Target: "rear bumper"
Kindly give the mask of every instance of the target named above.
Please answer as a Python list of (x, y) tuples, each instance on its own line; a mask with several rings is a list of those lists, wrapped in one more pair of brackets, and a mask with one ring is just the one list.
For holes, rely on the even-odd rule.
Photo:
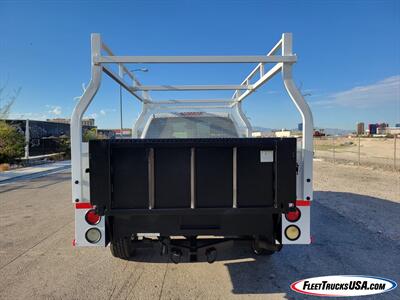
[(183, 209), (149, 210), (145, 211), (137, 210), (129, 210), (113, 211), (108, 218), (112, 230), (113, 238), (122, 238), (133, 234), (144, 233), (154, 233), (160, 236), (196, 236), (200, 235), (219, 236), (249, 236), (256, 235), (275, 236), (280, 242), (281, 222), (280, 213), (273, 213), (274, 209), (252, 209)]

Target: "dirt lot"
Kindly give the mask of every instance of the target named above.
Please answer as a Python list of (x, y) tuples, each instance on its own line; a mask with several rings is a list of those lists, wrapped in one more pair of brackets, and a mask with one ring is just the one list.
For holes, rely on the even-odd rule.
[[(73, 248), (71, 244), (73, 237), (73, 207), (70, 201), (70, 173), (53, 174), (42, 178), (0, 186), (0, 299), (215, 299), (238, 298), (275, 299), (304, 299), (304, 297), (291, 291), (288, 285), (297, 280), (309, 277), (336, 274), (361, 274), (382, 276), (400, 282), (400, 242), (398, 217), (400, 213), (400, 179), (398, 174), (365, 168), (337, 165), (321, 161), (315, 161), (315, 200), (312, 206), (312, 232), (316, 242), (308, 246), (289, 246), (271, 257), (254, 257), (246, 245), (238, 245), (221, 254), (218, 261), (211, 265), (203, 262), (174, 265), (151, 249), (139, 252), (135, 260), (127, 262), (113, 258), (108, 249), (96, 248)], [(380, 296), (379, 300), (400, 298), (400, 289)]]
[[(315, 157), (322, 158), (333, 161), (345, 162), (354, 164), (358, 164), (359, 157), (358, 152), (360, 149), (360, 163), (361, 165), (390, 170), (394, 170), (394, 150), (396, 147), (396, 166), (397, 170), (400, 170), (400, 140), (398, 137), (395, 144), (394, 138), (364, 138), (332, 137), (314, 138)], [(360, 143), (360, 148), (358, 147), (358, 143)]]
[(349, 165), (340, 165), (322, 161), (315, 162), (315, 193), (314, 198), (320, 203), (355, 221), (364, 225), (370, 230), (387, 236), (396, 241), (400, 241), (400, 225), (396, 216), (399, 212), (400, 206), (400, 173), (396, 173), (391, 171), (376, 170), (366, 167), (360, 167)]

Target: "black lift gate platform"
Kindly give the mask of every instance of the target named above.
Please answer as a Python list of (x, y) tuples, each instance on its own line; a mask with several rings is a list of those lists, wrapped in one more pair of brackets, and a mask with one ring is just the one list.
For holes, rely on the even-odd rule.
[(111, 235), (117, 238), (128, 237), (138, 233), (156, 233), (162, 236), (194, 236), (205, 235), (228, 236), (273, 236), (280, 241), (280, 222), (282, 213), (286, 213), (295, 205), (296, 193), (296, 138), (230, 138), (228, 139), (139, 139), (95, 140), (89, 141), (90, 165), (90, 200), (99, 215), (106, 216), (111, 227)]

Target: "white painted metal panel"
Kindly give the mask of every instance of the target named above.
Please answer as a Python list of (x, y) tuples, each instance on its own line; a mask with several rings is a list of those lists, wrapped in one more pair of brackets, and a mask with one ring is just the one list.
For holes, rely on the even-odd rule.
[[(285, 215), (282, 215), (282, 243), (285, 244), (310, 244), (311, 242), (310, 227), (310, 206), (298, 206), (299, 209), (301, 213), (301, 218), (296, 222), (289, 222), (285, 217)], [(295, 225), (299, 227), (301, 233), (299, 239), (298, 239), (294, 241), (288, 240), (285, 236), (285, 229), (291, 225)]]
[(90, 202), (90, 188), (89, 173), (85, 171), (90, 168), (89, 167), (89, 146), (87, 142), (83, 142), (85, 143), (82, 143), (82, 175), (81, 180), (82, 198), (81, 202)]
[[(87, 223), (85, 219), (86, 212), (90, 209), (75, 209), (75, 246), (79, 247), (80, 246), (88, 246), (92, 247), (97, 246), (106, 247), (106, 234), (104, 217), (102, 217), (100, 221), (97, 225), (93, 226)], [(93, 244), (87, 241), (85, 236), (88, 229), (93, 227), (99, 229), (101, 233), (101, 240), (97, 243)]]
[(292, 63), (296, 61), (297, 57), (295, 55), (281, 56), (270, 56), (263, 55), (259, 56), (99, 56), (94, 59), (97, 64), (112, 63), (269, 63), (288, 62)]

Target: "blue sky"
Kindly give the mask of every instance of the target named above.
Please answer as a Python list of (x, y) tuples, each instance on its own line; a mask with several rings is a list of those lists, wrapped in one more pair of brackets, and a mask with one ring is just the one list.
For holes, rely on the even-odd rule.
[[(294, 79), (307, 96), (313, 112), (316, 126), (347, 129), (353, 129), (357, 121), (400, 123), (400, 1), (219, 1), (66, 1), (0, 1), (0, 83), (7, 86), (7, 93), (20, 86), (22, 90), (12, 110), (11, 117), (37, 119), (69, 117), (75, 103), (74, 97), (81, 95), (81, 86), (90, 80), (90, 32), (101, 33), (104, 41), (119, 55), (264, 55), (276, 42), (283, 32), (294, 32), (294, 51), (299, 57), (294, 69)], [(144, 84), (238, 84), (252, 68), (252, 65), (132, 65), (131, 68), (148, 67), (149, 72), (136, 74)], [(253, 125), (276, 128), (294, 128), (301, 119), (284, 89), (282, 79), (278, 76), (244, 101), (244, 109)], [(100, 91), (87, 112), (86, 116), (96, 116), (97, 126), (104, 128), (119, 128), (118, 86), (105, 76)], [(124, 92), (124, 127), (131, 127), (139, 112), (140, 104)], [(180, 97), (222, 97), (231, 95), (225, 92), (197, 92), (197, 95), (186, 93)], [(155, 92), (153, 99), (168, 99), (177, 95)]]

